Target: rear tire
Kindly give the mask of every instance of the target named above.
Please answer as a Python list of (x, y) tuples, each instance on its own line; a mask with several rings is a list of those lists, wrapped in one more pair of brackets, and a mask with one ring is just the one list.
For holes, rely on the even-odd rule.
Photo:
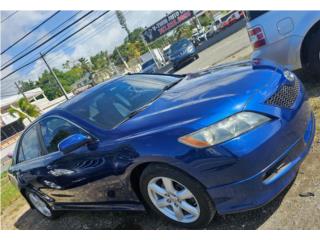
[(25, 195), (28, 200), (28, 201), (32, 206), (34, 208), (43, 216), (49, 219), (55, 219), (59, 214), (50, 207), (38, 194), (33, 191), (27, 190), (25, 193)]
[(320, 36), (320, 29), (319, 29), (314, 33), (313, 33), (308, 42), (308, 45), (306, 49), (307, 57), (307, 61), (306, 68), (310, 73), (318, 78), (320, 78), (320, 46), (319, 42)]
[[(151, 164), (142, 172), (140, 179), (140, 190), (143, 198), (150, 209), (168, 221), (184, 228), (201, 228), (207, 226), (214, 216), (216, 211), (211, 200), (203, 186), (194, 179), (181, 171), (163, 164)], [(182, 196), (182, 191), (189, 194), (183, 195)]]

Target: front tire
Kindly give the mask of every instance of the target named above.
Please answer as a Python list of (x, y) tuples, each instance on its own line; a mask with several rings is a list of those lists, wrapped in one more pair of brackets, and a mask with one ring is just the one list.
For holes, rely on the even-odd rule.
[(309, 72), (311, 72), (311, 74), (319, 78), (320, 78), (320, 46), (319, 42), (320, 36), (320, 30), (317, 30), (311, 37), (308, 42), (308, 45), (306, 50), (307, 52), (307, 63), (306, 67)]
[(52, 209), (39, 195), (33, 191), (27, 191), (26, 190), (25, 195), (31, 205), (43, 216), (49, 219), (53, 219), (57, 217), (58, 216), (57, 212), (53, 211)]
[(199, 228), (207, 226), (214, 216), (216, 211), (211, 200), (203, 186), (194, 179), (181, 171), (165, 165), (159, 164), (150, 164), (143, 172), (140, 178), (140, 190), (143, 197), (149, 208), (156, 213), (167, 220), (179, 226), (187, 228)]

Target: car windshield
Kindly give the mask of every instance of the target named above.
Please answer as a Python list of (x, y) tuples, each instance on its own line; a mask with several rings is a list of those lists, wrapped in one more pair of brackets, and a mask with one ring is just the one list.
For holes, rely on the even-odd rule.
[(131, 76), (126, 76), (111, 82), (83, 96), (78, 100), (73, 103), (72, 102), (66, 108), (67, 111), (96, 126), (106, 129), (112, 129), (127, 119), (131, 114), (147, 105), (159, 97), (163, 91), (182, 78), (175, 76), (137, 75), (133, 75)]
[(150, 60), (149, 60), (146, 62), (142, 64), (142, 69), (144, 69), (154, 64), (156, 62), (152, 59)]
[(190, 43), (190, 41), (186, 39), (183, 39), (179, 41), (172, 44), (170, 48), (171, 51), (169, 52), (174, 53), (180, 51), (182, 49), (187, 47)]

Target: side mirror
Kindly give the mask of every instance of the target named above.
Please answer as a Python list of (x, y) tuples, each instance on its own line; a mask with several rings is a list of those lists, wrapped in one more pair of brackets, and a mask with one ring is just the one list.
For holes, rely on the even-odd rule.
[(74, 134), (64, 139), (58, 144), (58, 148), (61, 152), (66, 153), (72, 152), (73, 151), (86, 144), (91, 142), (92, 140), (93, 139), (89, 136), (88, 136), (78, 133), (79, 134)]

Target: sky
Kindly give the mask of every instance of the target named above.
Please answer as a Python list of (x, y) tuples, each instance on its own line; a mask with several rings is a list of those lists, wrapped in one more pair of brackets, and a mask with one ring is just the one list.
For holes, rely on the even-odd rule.
[[(102, 50), (112, 52), (115, 47), (122, 44), (123, 40), (127, 35), (125, 31), (119, 24), (114, 11), (110, 11), (95, 22), (65, 42), (60, 45), (47, 55), (46, 58), (51, 67), (62, 68), (62, 64), (68, 60), (72, 62), (82, 57), (88, 58)], [(56, 11), (19, 11), (3, 22), (3, 20), (15, 11), (1, 11), (1, 46), (1, 52), (51, 15)], [(1, 66), (3, 66), (17, 54), (24, 50), (41, 38), (43, 39), (27, 50), (28, 51), (50, 37), (64, 27), (78, 19), (89, 11), (61, 11), (47, 22), (12, 48), (1, 55)], [(16, 94), (17, 90), (14, 84), (15, 81), (37, 80), (39, 76), (46, 68), (41, 59), (1, 81), (1, 98)], [(95, 11), (71, 27), (41, 47), (2, 71), (0, 76), (4, 76), (26, 63), (39, 57), (40, 52), (44, 52), (56, 43), (57, 43), (84, 25), (103, 13), (103, 11)], [(151, 25), (166, 15), (167, 11), (124, 11), (129, 31), (139, 27), (143, 27)], [(53, 29), (75, 14), (75, 16), (56, 31), (50, 33)]]

